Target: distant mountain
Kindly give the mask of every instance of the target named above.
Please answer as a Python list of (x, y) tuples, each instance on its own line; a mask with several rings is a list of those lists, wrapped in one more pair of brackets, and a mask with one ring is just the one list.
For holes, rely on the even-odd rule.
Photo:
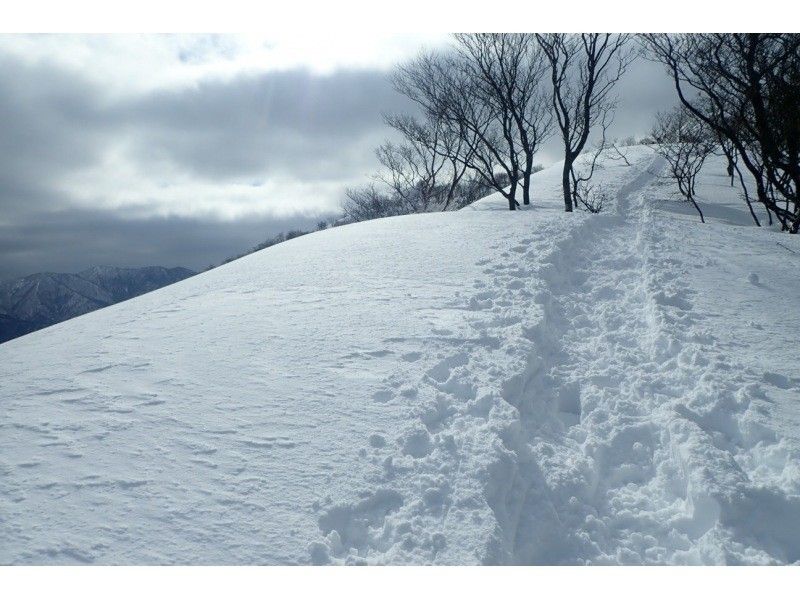
[(138, 268), (122, 268), (106, 266), (90, 268), (77, 274), (59, 273), (40, 273), (0, 283), (0, 343), (39, 329), (154, 290), (194, 275), (193, 271), (182, 267), (168, 268), (153, 266)]

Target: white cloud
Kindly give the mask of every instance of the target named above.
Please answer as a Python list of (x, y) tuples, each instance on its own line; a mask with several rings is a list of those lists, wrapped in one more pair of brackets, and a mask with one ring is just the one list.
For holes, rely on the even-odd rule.
[[(373, 150), (384, 134), (380, 111), (395, 109), (400, 98), (392, 92), (380, 68), (416, 51), (423, 38), (374, 35), (339, 41), (298, 36), (164, 35), (66, 35), (0, 35), (0, 55), (5, 69), (0, 73), (1, 109), (12, 121), (0, 150), (11, 172), (5, 181), (0, 180), (0, 205), (12, 206), (15, 213), (72, 209), (133, 213), (146, 217), (187, 217), (226, 221), (251, 217), (311, 216), (337, 210), (345, 186), (364, 181), (373, 160)], [(19, 189), (28, 187), (38, 195), (34, 201), (22, 202)], [(45, 176), (47, 187), (32, 185)]]
[(193, 176), (164, 164), (159, 168), (150, 168), (145, 173), (139, 164), (126, 158), (125, 146), (120, 145), (106, 152), (103, 162), (62, 177), (63, 188), (69, 189), (69, 207), (83, 210), (118, 211), (140, 218), (176, 217), (218, 221), (233, 221), (250, 217), (283, 219), (293, 217), (314, 217), (338, 211), (339, 199), (343, 185), (362, 181), (360, 177), (314, 180), (307, 180), (286, 174), (251, 180), (228, 181), (223, 184)]
[(399, 35), (375, 33), (353, 36), (292, 33), (263, 35), (116, 34), (112, 35), (43, 34), (0, 35), (0, 52), (9, 53), (27, 62), (46, 61), (57, 64), (100, 83), (107, 92), (115, 95), (145, 93), (155, 89), (188, 86), (210, 78), (230, 78), (240, 75), (301, 68), (316, 74), (328, 74), (340, 69), (369, 68), (385, 69), (417, 52), (423, 46), (435, 46), (446, 42), (447, 36), (440, 34)]

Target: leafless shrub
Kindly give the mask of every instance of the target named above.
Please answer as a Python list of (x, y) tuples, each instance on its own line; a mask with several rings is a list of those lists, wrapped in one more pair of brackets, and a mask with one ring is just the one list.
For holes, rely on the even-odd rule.
[(716, 142), (708, 128), (685, 108), (679, 107), (667, 112), (659, 113), (651, 135), (658, 142), (657, 151), (666, 159), (672, 179), (676, 182), (679, 190), (683, 197), (692, 204), (700, 216), (701, 222), (705, 222), (703, 213), (695, 199), (697, 177), (706, 159), (715, 149)]
[(362, 186), (349, 188), (345, 190), (345, 198), (342, 204), (342, 209), (347, 219), (352, 222), (356, 222), (397, 215), (403, 213), (400, 202), (389, 194), (380, 192), (374, 183)]
[[(632, 166), (630, 162), (624, 152), (620, 150), (615, 141), (609, 146), (609, 150), (606, 154), (609, 159), (614, 160), (622, 160), (626, 166)], [(634, 145), (636, 141), (629, 143), (629, 145)], [(632, 136), (630, 139), (628, 140), (633, 140)]]
[(583, 181), (578, 185), (574, 196), (577, 200), (576, 207), (582, 207), (591, 213), (599, 213), (610, 203), (611, 195), (609, 191), (604, 185), (592, 184), (587, 181)]

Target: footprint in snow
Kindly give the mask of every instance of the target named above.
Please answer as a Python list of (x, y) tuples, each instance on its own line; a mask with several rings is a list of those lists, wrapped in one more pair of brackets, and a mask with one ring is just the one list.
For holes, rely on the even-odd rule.
[(423, 428), (419, 428), (414, 430), (403, 439), (403, 453), (415, 458), (422, 458), (431, 453), (432, 445), (430, 434)]
[(422, 357), (422, 353), (418, 352), (409, 352), (404, 354), (400, 357), (405, 361), (408, 362), (414, 362), (418, 360)]
[(764, 381), (778, 388), (786, 390), (793, 388), (800, 388), (800, 379), (796, 378), (790, 378), (782, 374), (771, 372), (765, 372), (762, 377)]
[(376, 448), (382, 448), (386, 446), (386, 441), (385, 437), (377, 433), (370, 435), (369, 439), (369, 443), (371, 447)]
[(358, 553), (365, 553), (371, 548), (375, 548), (380, 540), (373, 530), (383, 530), (385, 520), (388, 515), (398, 510), (404, 503), (403, 497), (397, 491), (386, 488), (381, 488), (357, 502), (337, 505), (329, 508), (320, 516), (318, 523), (320, 530), (324, 536), (324, 540), (313, 542), (308, 546), (311, 562), (318, 565), (330, 563), (331, 556), (348, 555), (354, 547)]
[(394, 398), (394, 393), (388, 389), (384, 389), (373, 393), (372, 398), (375, 402), (386, 403)]

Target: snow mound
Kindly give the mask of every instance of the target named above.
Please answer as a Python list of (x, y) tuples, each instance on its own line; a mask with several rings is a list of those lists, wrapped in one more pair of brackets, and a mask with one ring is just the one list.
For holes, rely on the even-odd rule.
[(388, 564), (785, 563), (800, 560), (800, 382), (791, 369), (800, 329), (800, 282), (776, 242), (800, 252), (798, 240), (751, 226), (735, 190), (728, 188), (723, 163), (710, 159), (698, 187), (709, 224), (701, 225), (660, 176), (663, 165), (650, 147), (626, 148), (628, 162), (604, 158), (595, 176), (613, 201), (600, 215), (561, 212), (559, 164), (536, 175), (533, 208), (509, 213), (498, 194), (459, 212), (405, 216), (336, 228), (286, 242), (167, 288), (0, 345), (0, 514), (0, 560), (4, 563)]

